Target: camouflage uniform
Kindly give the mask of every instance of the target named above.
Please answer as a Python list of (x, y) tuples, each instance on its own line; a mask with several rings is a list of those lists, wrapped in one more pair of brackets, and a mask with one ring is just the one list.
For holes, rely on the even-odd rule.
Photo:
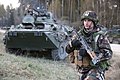
[[(91, 58), (77, 38), (73, 39), (70, 43), (70, 44), (67, 45), (66, 50), (67, 53), (71, 55), (70, 56), (71, 62), (76, 64), (77, 71), (83, 75), (81, 77), (80, 75), (80, 80), (103, 80), (105, 79), (104, 74), (105, 72), (108, 68), (109, 67), (108, 60), (111, 59), (112, 55), (112, 50), (111, 50), (109, 42), (106, 36), (106, 33), (105, 28), (99, 25), (97, 25), (98, 21), (97, 17), (96, 19), (96, 14), (93, 12), (88, 11), (88, 13), (86, 12), (83, 14), (82, 21), (85, 19), (89, 19), (93, 21), (94, 23), (94, 27), (93, 31), (89, 32), (86, 31), (84, 27), (82, 28), (84, 29), (82, 29), (77, 33), (83, 35), (87, 43), (91, 46), (94, 51), (96, 55), (97, 56), (99, 57), (99, 61), (95, 66), (92, 62)], [(87, 13), (88, 15), (85, 14)]]

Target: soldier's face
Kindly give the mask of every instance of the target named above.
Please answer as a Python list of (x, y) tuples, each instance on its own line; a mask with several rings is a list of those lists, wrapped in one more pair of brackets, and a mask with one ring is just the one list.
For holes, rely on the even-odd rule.
[(89, 19), (85, 19), (83, 22), (84, 26), (85, 29), (88, 30), (92, 30), (94, 26), (93, 22), (90, 20)]

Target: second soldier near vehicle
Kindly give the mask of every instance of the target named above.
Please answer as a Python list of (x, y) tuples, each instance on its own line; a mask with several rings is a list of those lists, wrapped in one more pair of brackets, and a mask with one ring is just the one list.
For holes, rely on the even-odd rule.
[(98, 25), (98, 18), (95, 12), (93, 11), (85, 11), (82, 16), (81, 18), (82, 24), (81, 28), (82, 28), (78, 33), (78, 35), (82, 35), (83, 36), (85, 40), (88, 44), (93, 50), (94, 51), (96, 56), (97, 56), (98, 62), (95, 64), (93, 64), (91, 56), (90, 56), (82, 44), (79, 40), (79, 38), (75, 38), (70, 42), (71, 43), (67, 45), (66, 50), (67, 53), (70, 54), (72, 62), (71, 60), (71, 62), (76, 64), (77, 70), (80, 74), (81, 74), (83, 75), (79, 77), (79, 80), (105, 80), (105, 72), (108, 68), (109, 67), (108, 60), (110, 60), (112, 56), (112, 52), (109, 42), (107, 38), (106, 33), (104, 29), (106, 29), (102, 26)]

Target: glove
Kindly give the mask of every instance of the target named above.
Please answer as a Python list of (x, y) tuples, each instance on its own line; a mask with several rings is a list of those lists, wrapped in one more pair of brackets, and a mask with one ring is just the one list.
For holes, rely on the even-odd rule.
[(80, 48), (79, 51), (79, 55), (83, 57), (87, 56), (88, 55), (87, 51), (83, 48)]
[(101, 63), (103, 55), (104, 54), (100, 53), (99, 54), (96, 58), (92, 59), (92, 61), (94, 65), (99, 64), (100, 61)]
[(79, 49), (81, 46), (82, 45), (79, 41), (79, 40), (74, 39), (73, 41), (69, 43), (66, 47), (66, 51), (68, 54), (72, 52), (76, 49)]
[(82, 44), (81, 44), (79, 40), (74, 39), (71, 43), (72, 47), (76, 48), (80, 48)]
[(69, 43), (66, 47), (66, 49), (65, 49), (68, 54), (74, 51), (74, 48), (70, 46), (70, 45)]
[(95, 65), (99, 63), (100, 61), (101, 60), (97, 57), (93, 59), (92, 60), (93, 64)]

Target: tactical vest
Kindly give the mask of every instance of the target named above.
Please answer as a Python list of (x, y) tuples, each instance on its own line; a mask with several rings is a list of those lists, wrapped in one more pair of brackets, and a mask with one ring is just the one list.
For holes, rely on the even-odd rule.
[[(74, 52), (71, 52), (71, 56), (70, 54), (69, 58), (71, 62), (76, 64), (78, 66), (83, 67), (87, 67), (92, 66), (90, 67), (95, 67), (94, 63), (93, 65), (91, 59), (89, 55), (88, 56), (84, 56), (84, 57), (79, 56), (80, 52), (79, 54), (79, 50), (74, 50)], [(98, 50), (97, 42), (100, 36), (100, 35), (104, 35), (105, 32), (101, 30), (102, 31), (97, 32), (93, 34), (89, 37), (84, 36), (87, 42), (92, 48), (97, 54), (98, 51), (98, 54), (95, 55), (98, 55), (99, 53), (99, 48)], [(106, 61), (102, 62), (101, 61), (100, 65), (102, 69), (107, 69), (108, 67), (108, 62)], [(82, 35), (84, 35), (83, 33)], [(82, 32), (81, 31), (81, 33), (82, 33)], [(80, 58), (82, 59), (79, 59)]]

